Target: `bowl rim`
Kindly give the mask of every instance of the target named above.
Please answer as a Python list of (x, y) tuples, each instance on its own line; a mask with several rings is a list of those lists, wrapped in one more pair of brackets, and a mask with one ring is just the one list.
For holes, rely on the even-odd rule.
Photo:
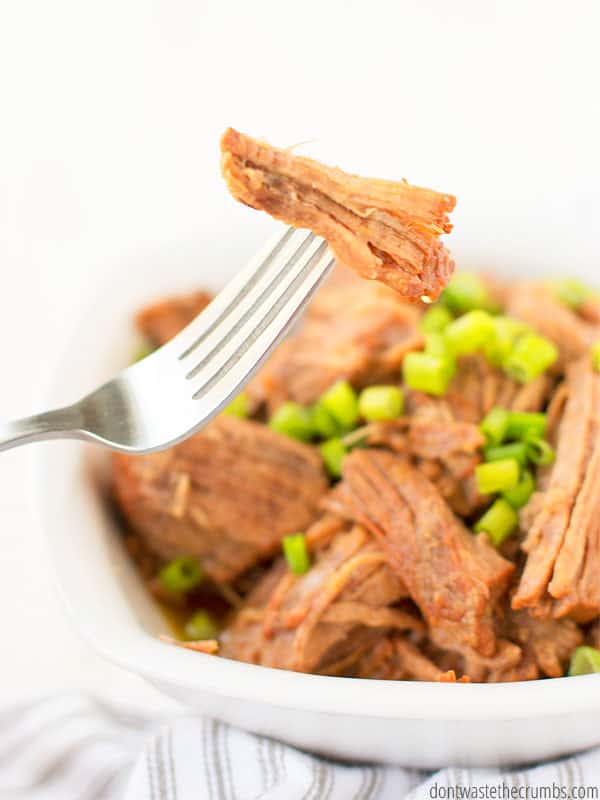
[[(136, 618), (106, 557), (89, 566), (95, 579), (86, 582), (60, 555), (56, 546), (60, 536), (70, 536), (76, 546), (76, 530), (65, 531), (65, 507), (57, 504), (56, 492), (69, 461), (71, 469), (82, 469), (82, 457), (86, 448), (95, 446), (76, 441), (64, 442), (53, 441), (37, 445), (32, 451), (31, 506), (42, 530), (54, 578), (66, 612), (78, 634), (100, 655), (116, 665), (140, 675), (156, 685), (167, 684), (233, 699), (300, 711), (391, 719), (452, 720), (502, 720), (587, 712), (600, 708), (600, 693), (592, 682), (600, 679), (596, 675), (494, 684), (462, 684), (375, 680), (312, 675), (258, 666), (194, 652), (162, 642), (148, 633)], [(81, 348), (81, 336), (98, 306), (97, 301), (80, 320), (55, 361), (55, 366), (41, 395), (50, 408), (64, 395), (65, 376), (70, 372), (75, 351)], [(99, 585), (105, 594), (102, 603), (98, 602)]]

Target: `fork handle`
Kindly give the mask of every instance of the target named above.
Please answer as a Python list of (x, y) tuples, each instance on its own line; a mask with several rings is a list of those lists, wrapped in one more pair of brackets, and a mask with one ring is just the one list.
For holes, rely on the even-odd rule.
[(0, 422), (0, 451), (6, 450), (29, 443), (55, 438), (72, 438), (77, 436), (80, 421), (80, 416), (74, 407), (65, 407), (3, 424)]

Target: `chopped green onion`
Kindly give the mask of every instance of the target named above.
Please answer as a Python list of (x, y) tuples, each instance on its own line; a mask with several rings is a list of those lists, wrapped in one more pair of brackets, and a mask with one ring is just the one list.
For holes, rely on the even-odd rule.
[(164, 588), (172, 592), (187, 592), (192, 590), (198, 586), (202, 581), (204, 576), (202, 566), (196, 559), (189, 557), (179, 557), (166, 564), (160, 571), (158, 577)]
[(513, 488), (519, 483), (520, 471), (519, 463), (514, 458), (487, 463), (481, 464), (477, 466), (475, 471), (478, 488), (481, 494), (491, 494)]
[(223, 414), (240, 418), (244, 418), (248, 417), (249, 409), (249, 400), (247, 394), (241, 391), (222, 411)]
[(564, 278), (550, 283), (556, 297), (559, 301), (570, 308), (575, 309), (579, 308), (592, 293), (590, 289), (577, 279), (569, 278)]
[(420, 324), (421, 329), (426, 333), (442, 333), (448, 325), (452, 322), (454, 318), (452, 314), (447, 308), (442, 305), (435, 305), (426, 311), (421, 319)]
[(527, 333), (531, 333), (532, 329), (523, 321), (514, 317), (503, 315), (494, 316), (494, 323), (497, 335), (504, 337), (510, 337), (513, 342), (520, 336)]
[(526, 443), (528, 458), (534, 463), (541, 466), (545, 466), (554, 462), (555, 458), (555, 452), (551, 445), (543, 439), (536, 437), (532, 437), (527, 439)]
[(492, 337), (494, 333), (494, 325), (492, 315), (482, 310), (473, 310), (453, 321), (445, 330), (444, 335), (451, 352), (457, 355), (473, 353), (481, 349)]
[(424, 352), (428, 355), (446, 359), (454, 365), (454, 356), (443, 334), (439, 333), (429, 333), (425, 335), (425, 341)]
[(483, 353), (493, 366), (500, 367), (512, 352), (517, 338), (530, 330), (526, 324), (513, 318), (505, 316), (498, 316), (493, 318), (494, 326), (494, 333), (487, 342), (483, 345)]
[(525, 470), (521, 479), (515, 487), (506, 490), (502, 493), (502, 497), (514, 508), (518, 510), (526, 505), (535, 490), (535, 481), (532, 474), (529, 470)]
[(527, 465), (528, 457), (528, 451), (527, 446), (523, 441), (518, 443), (506, 444), (498, 446), (490, 446), (484, 448), (484, 454), (486, 462), (495, 462), (507, 459), (515, 459), (523, 469)]
[(347, 381), (338, 381), (325, 392), (321, 397), (319, 402), (343, 428), (345, 430), (350, 430), (354, 428), (359, 419), (358, 398), (356, 392)]
[(486, 532), (494, 546), (499, 547), (518, 525), (518, 515), (514, 508), (504, 499), (498, 499), (492, 505), (474, 526), (475, 533)]
[(600, 672), (600, 650), (589, 646), (580, 646), (575, 649), (572, 654), (568, 673), (570, 677)]
[(419, 352), (410, 352), (405, 357), (403, 363), (403, 375), (406, 385), (413, 390), (422, 391), (432, 395), (441, 396), (445, 394), (453, 374), (454, 367), (451, 361), (447, 359), (433, 356)]
[(339, 438), (332, 438), (322, 443), (319, 447), (320, 452), (328, 472), (332, 477), (337, 478), (341, 477), (342, 471), (342, 464), (344, 459), (347, 454), (348, 450)]
[(485, 435), (488, 445), (500, 445), (505, 440), (508, 428), (509, 412), (503, 408), (495, 407), (486, 415), (480, 424), (480, 431)]
[(148, 343), (145, 343), (138, 349), (133, 359), (132, 363), (136, 363), (142, 360), (153, 353), (155, 349), (153, 346)]
[(491, 310), (493, 303), (484, 282), (476, 275), (469, 273), (457, 273), (449, 282), (441, 296), (441, 300), (453, 313), (462, 313), (478, 309)]
[(269, 421), (269, 426), (279, 433), (298, 440), (307, 441), (313, 437), (314, 433), (314, 429), (312, 423), (312, 416), (309, 409), (295, 402), (289, 401), (282, 404), (274, 413)]
[(184, 632), (186, 640), (191, 641), (199, 641), (203, 640), (216, 639), (219, 634), (219, 626), (210, 614), (204, 610), (197, 610), (186, 623), (184, 627)]
[(301, 575), (307, 572), (310, 567), (310, 560), (306, 545), (305, 536), (301, 533), (289, 535), (284, 537), (282, 541), (283, 552), (289, 567), (292, 572), (297, 575)]
[(600, 372), (600, 340), (592, 346), (591, 350), (592, 362), (594, 369), (598, 372)]
[(404, 396), (402, 391), (399, 387), (374, 385), (364, 389), (359, 396), (359, 411), (361, 417), (370, 422), (383, 421), (396, 419), (402, 415), (404, 404)]
[(318, 402), (311, 407), (312, 424), (316, 434), (320, 437), (325, 439), (333, 437), (343, 432), (337, 421), (323, 405), (322, 403)]
[(542, 413), (526, 412), (513, 412), (509, 412), (508, 426), (506, 434), (506, 438), (514, 440), (524, 439), (531, 436), (536, 437), (543, 437), (546, 431), (547, 423), (547, 419), (546, 414)]
[(503, 364), (504, 369), (509, 376), (521, 383), (528, 383), (544, 373), (558, 358), (559, 353), (555, 345), (549, 340), (536, 334), (531, 333), (518, 338), (513, 350)]
[(431, 356), (443, 360), (449, 379), (453, 377), (456, 371), (456, 360), (454, 354), (451, 350), (444, 335), (440, 333), (430, 333), (425, 335), (425, 342), (424, 351), (425, 355)]

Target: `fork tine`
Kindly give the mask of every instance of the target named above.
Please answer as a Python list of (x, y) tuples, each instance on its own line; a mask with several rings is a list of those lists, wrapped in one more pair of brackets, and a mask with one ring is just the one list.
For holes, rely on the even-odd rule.
[(296, 319), (332, 267), (334, 259), (325, 241), (315, 237), (305, 255), (300, 259), (301, 267), (291, 281), (278, 287), (278, 291), (270, 303), (257, 308), (256, 312), (229, 342), (199, 372), (195, 372), (193, 383), (196, 388), (193, 394), (194, 399), (203, 401), (207, 407), (221, 408), (249, 380)]
[(258, 335), (257, 331), (273, 319), (281, 305), (297, 287), (299, 282), (308, 274), (316, 262), (315, 255), (319, 256), (327, 249), (323, 240), (311, 235), (310, 240), (305, 240), (286, 262), (287, 253), (280, 255), (274, 277), (263, 292), (250, 294), (251, 301), (236, 313), (231, 314), (223, 325), (216, 328), (212, 336), (205, 341), (201, 360), (188, 373), (186, 377), (195, 379), (195, 385), (205, 385), (229, 363), (234, 354), (241, 353), (251, 345)]
[[(286, 249), (297, 231), (292, 227), (287, 227), (283, 233), (279, 232), (270, 239), (248, 263), (245, 268), (238, 273), (213, 300), (208, 307), (167, 345), (170, 350), (175, 349), (177, 357), (181, 360), (185, 359), (194, 351), (243, 303), (262, 280), (270, 273), (277, 258)], [(308, 237), (308, 232), (301, 232), (304, 238)]]
[[(188, 371), (186, 378), (192, 378), (198, 374), (229, 346), (235, 336), (247, 326), (246, 330), (251, 331), (254, 321), (263, 308), (267, 311), (277, 300), (281, 294), (305, 268), (307, 260), (319, 245), (320, 240), (312, 234), (299, 239), (297, 249), (285, 248), (273, 260), (273, 269), (266, 274), (247, 295), (243, 302), (225, 318), (224, 323), (213, 326), (212, 332), (203, 338), (203, 358)], [(298, 243), (294, 239), (293, 246)]]
[[(288, 228), (283, 235), (277, 236), (216, 299), (209, 308), (179, 335), (145, 359), (130, 366), (71, 406), (41, 414), (0, 427), (0, 450), (28, 442), (54, 438), (73, 438), (100, 443), (114, 450), (131, 454), (155, 452), (177, 443), (201, 428), (224, 407), (251, 377), (298, 316), (332, 266), (333, 258), (325, 241), (307, 232)], [(195, 359), (203, 358), (194, 367), (194, 353), (201, 342), (203, 351)]]

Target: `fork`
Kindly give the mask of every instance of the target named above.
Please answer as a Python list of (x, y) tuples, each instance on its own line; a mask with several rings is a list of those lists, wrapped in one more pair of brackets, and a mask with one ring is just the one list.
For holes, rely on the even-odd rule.
[(52, 438), (78, 439), (98, 443), (116, 451), (138, 454), (161, 450), (186, 438), (201, 428), (225, 407), (246, 384), (296, 320), (333, 265), (333, 256), (324, 240), (307, 231), (289, 227), (270, 241), (194, 320), (173, 339), (144, 359), (128, 367), (113, 379), (72, 405), (0, 425), (0, 450)]

